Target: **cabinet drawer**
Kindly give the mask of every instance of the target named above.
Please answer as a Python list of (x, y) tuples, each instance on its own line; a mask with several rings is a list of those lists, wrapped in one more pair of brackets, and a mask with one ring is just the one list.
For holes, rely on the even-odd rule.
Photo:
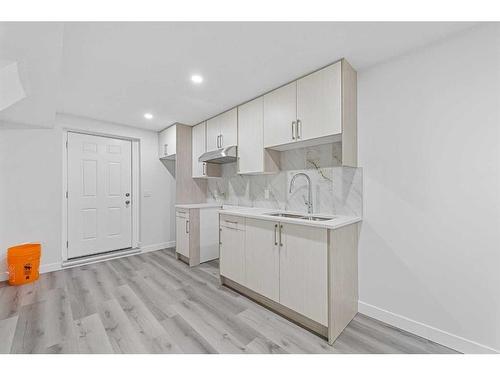
[(245, 218), (243, 217), (221, 214), (220, 217), (220, 226), (232, 229), (243, 230), (245, 230)]
[(189, 219), (189, 210), (185, 209), (179, 210), (179, 208), (176, 212), (176, 216), (180, 218), (185, 218)]

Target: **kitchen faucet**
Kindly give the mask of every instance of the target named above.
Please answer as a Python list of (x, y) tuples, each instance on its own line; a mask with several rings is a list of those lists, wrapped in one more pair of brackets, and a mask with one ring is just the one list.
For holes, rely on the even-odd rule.
[(291, 193), (295, 179), (299, 176), (304, 176), (306, 179), (308, 183), (308, 201), (305, 203), (308, 208), (308, 214), (313, 214), (313, 210), (312, 191), (312, 186), (310, 178), (307, 174), (303, 173), (296, 173), (292, 178), (290, 182), (289, 193)]

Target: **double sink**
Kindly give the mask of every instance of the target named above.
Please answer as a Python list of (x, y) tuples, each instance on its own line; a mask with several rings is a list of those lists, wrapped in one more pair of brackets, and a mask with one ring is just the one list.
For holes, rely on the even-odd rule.
[(270, 216), (288, 218), (304, 220), (313, 221), (326, 221), (331, 220), (335, 217), (327, 217), (311, 215), (305, 215), (288, 213), (284, 213), (278, 212), (279, 213), (274, 213), (264, 214)]

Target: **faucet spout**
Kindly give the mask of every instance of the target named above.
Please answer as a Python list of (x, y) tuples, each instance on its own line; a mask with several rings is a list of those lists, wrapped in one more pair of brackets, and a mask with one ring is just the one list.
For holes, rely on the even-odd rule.
[(293, 186), (297, 177), (302, 176), (307, 179), (308, 187), (308, 201), (305, 203), (308, 209), (308, 214), (313, 214), (313, 210), (312, 191), (312, 185), (310, 177), (306, 174), (301, 172), (294, 175), (291, 180), (290, 183), (289, 189), (289, 193), (293, 192), (292, 191)]

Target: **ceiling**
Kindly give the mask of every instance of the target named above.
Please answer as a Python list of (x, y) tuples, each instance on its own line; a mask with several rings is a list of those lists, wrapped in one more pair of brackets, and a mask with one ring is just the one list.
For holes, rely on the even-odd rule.
[[(175, 122), (192, 125), (313, 70), (344, 57), (359, 71), (375, 64), (445, 38), (462, 30), (472, 27), (474, 23), (372, 23), (306, 22), (240, 23), (204, 22), (188, 23), (165, 22), (159, 23), (100, 23), (85, 22), (81, 23), (0, 23), (0, 57), (20, 61), (21, 75), (28, 97), (0, 113), (0, 121), (41, 126), (52, 126), (56, 112), (65, 113), (155, 130), (162, 129)], [(201, 74), (204, 78), (203, 84), (195, 85), (190, 81), (191, 74)], [(147, 111), (154, 115), (153, 120), (146, 120), (143, 116)]]

